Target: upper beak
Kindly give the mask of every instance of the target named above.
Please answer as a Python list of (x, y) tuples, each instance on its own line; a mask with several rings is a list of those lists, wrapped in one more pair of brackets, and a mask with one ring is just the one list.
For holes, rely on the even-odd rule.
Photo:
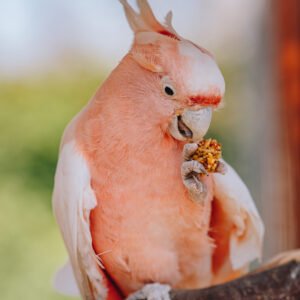
[(211, 121), (212, 115), (212, 107), (205, 107), (198, 110), (194, 110), (184, 109), (182, 113), (178, 115), (174, 115), (171, 121), (169, 129), (171, 134), (175, 139), (184, 141), (188, 140), (195, 141), (202, 139), (208, 130)]

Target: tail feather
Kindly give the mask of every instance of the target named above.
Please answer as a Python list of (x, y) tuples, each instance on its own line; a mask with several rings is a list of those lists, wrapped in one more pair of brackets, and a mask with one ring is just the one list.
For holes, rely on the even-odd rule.
[(56, 290), (61, 293), (68, 296), (73, 297), (79, 297), (80, 293), (78, 289), (75, 277), (73, 273), (71, 264), (69, 260), (68, 260), (63, 267), (60, 268), (56, 273), (53, 281), (53, 285)]

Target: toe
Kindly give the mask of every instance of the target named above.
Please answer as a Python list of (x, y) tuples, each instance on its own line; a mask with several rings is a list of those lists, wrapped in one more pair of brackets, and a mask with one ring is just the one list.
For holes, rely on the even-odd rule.
[(186, 160), (190, 159), (190, 156), (197, 150), (198, 146), (198, 144), (196, 143), (188, 143), (184, 145), (183, 152), (183, 159)]
[(207, 173), (207, 172), (202, 164), (197, 161), (193, 160), (189, 161), (187, 161), (182, 163), (181, 170), (181, 174), (183, 178), (191, 177), (191, 173), (193, 172), (201, 174), (202, 173), (208, 174)]

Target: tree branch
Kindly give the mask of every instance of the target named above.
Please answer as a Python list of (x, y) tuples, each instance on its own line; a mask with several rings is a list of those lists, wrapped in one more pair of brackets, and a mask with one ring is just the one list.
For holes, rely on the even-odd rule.
[(286, 299), (295, 300), (300, 299), (300, 262), (293, 261), (255, 274), (250, 274), (229, 282), (222, 284), (198, 290), (171, 290), (170, 295), (172, 300), (216, 300), (220, 299), (225, 300), (229, 300), (262, 299), (260, 300), (269, 299)]

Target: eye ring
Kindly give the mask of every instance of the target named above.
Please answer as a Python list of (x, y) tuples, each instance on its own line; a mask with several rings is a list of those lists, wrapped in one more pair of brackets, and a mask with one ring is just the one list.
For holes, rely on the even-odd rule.
[(162, 92), (167, 96), (172, 98), (176, 95), (176, 91), (174, 87), (174, 85), (170, 79), (169, 76), (163, 76), (161, 82), (162, 88)]

